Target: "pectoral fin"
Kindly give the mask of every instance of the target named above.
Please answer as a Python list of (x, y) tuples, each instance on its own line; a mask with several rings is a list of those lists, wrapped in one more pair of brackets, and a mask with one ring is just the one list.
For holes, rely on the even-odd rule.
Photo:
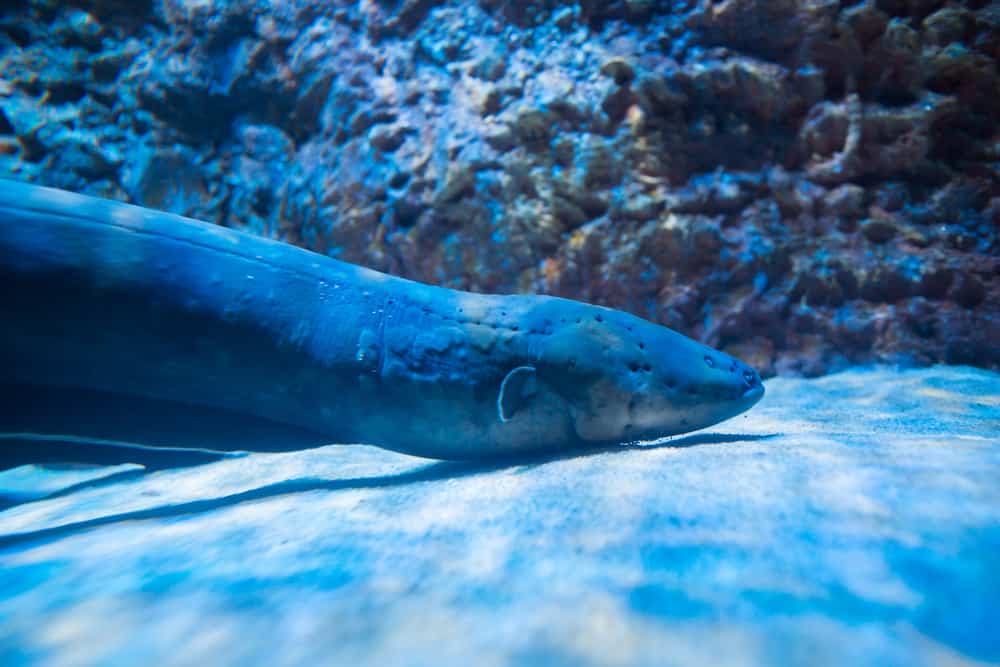
[(498, 416), (501, 422), (507, 422), (537, 393), (536, 368), (529, 366), (521, 366), (513, 369), (506, 375), (500, 386), (497, 401)]

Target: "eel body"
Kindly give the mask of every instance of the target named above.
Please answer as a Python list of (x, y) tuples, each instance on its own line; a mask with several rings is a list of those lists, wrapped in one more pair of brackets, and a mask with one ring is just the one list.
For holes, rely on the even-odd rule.
[(465, 293), (396, 278), (278, 242), (170, 214), (23, 183), (0, 181), (0, 393), (0, 431), (50, 432), (128, 440), (148, 445), (204, 446), (213, 449), (270, 450), (358, 442), (431, 458), (470, 459), (662, 437), (708, 426), (750, 408), (764, 393), (757, 373), (739, 361), (666, 328), (619, 311), (554, 297)]

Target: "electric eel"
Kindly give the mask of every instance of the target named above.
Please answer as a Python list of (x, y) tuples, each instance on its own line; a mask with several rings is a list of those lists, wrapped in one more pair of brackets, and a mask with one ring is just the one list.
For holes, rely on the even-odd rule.
[(111, 439), (155, 447), (191, 447), (218, 450), (276, 451), (338, 443), (365, 443), (413, 455), (442, 459), (477, 459), (654, 439), (707, 427), (751, 408), (765, 393), (757, 372), (742, 362), (671, 330), (621, 311), (549, 296), (476, 294), (422, 284), (349, 264), (294, 246), (167, 213), (14, 181), (0, 181), (0, 431)]

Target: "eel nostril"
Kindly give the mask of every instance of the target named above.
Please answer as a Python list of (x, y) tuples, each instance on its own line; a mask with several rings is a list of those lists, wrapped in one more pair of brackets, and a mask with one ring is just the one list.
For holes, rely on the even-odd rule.
[(759, 384), (759, 378), (756, 373), (752, 369), (747, 369), (742, 372), (744, 382), (749, 388), (753, 388)]

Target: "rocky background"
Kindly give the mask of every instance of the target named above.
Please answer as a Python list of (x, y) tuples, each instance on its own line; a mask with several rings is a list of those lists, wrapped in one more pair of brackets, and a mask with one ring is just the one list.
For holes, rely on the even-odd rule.
[(944, 362), (1000, 367), (1000, 2), (904, 0), (598, 0), (520, 2), (495, 0), (6, 0), (0, 7), (0, 175), (166, 209), (299, 244), (326, 254), (418, 280), (478, 291), (532, 291), (573, 297), (629, 310), (742, 356), (769, 374), (818, 374), (869, 361), (909, 364)]

